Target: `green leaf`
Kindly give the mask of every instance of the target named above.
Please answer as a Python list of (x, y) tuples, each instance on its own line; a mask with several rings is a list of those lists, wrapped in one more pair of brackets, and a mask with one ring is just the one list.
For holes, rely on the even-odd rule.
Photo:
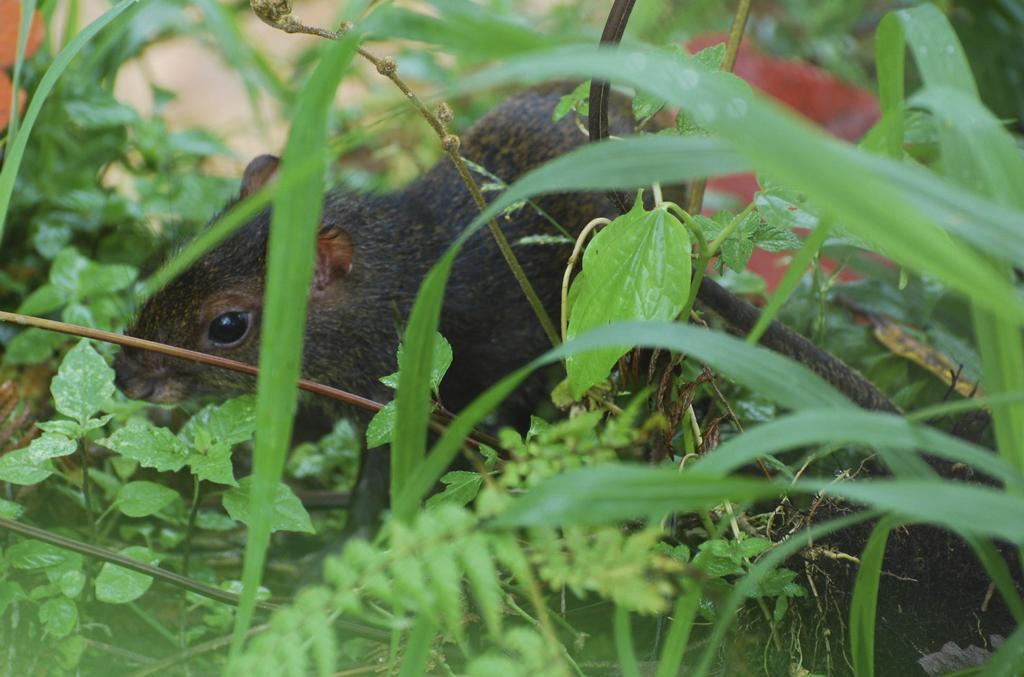
[(98, 294), (117, 292), (127, 288), (133, 284), (137, 278), (138, 272), (135, 267), (122, 264), (98, 264), (90, 261), (80, 272), (77, 298), (89, 297)]
[(13, 140), (9, 139), (2, 169), (0, 169), (0, 239), (2, 239), (4, 227), (17, 174), (23, 159), (28, 140), (43, 105), (52, 91), (57, 81), (77, 54), (96, 34), (138, 0), (123, 0), (118, 5), (112, 7), (72, 38), (51, 63), (34, 91), (23, 121)]
[(28, 485), (36, 484), (48, 478), (55, 471), (50, 461), (34, 459), (32, 451), (28, 448), (23, 448), (8, 453), (0, 457), (0, 481), (9, 482), (13, 484)]
[(17, 313), (38, 316), (46, 315), (65, 305), (71, 297), (70, 292), (54, 284), (48, 283), (39, 287), (27, 296), (18, 308)]
[[(571, 307), (567, 335), (571, 339), (589, 330), (622, 320), (674, 320), (685, 305), (690, 289), (690, 242), (687, 230), (676, 218), (661, 208), (646, 212), (639, 197), (630, 212), (614, 220), (595, 236), (585, 250), (582, 271), (577, 279), (580, 289)], [(627, 345), (571, 356), (567, 361), (569, 383), (574, 397), (579, 398), (588, 388), (606, 378), (612, 366), (632, 345)]]
[(133, 419), (125, 426), (115, 431), (112, 435), (96, 442), (125, 457), (137, 461), (145, 467), (150, 467), (162, 472), (179, 470), (190, 460), (187, 447), (172, 433), (165, 428), (155, 426), (141, 419)]
[(379, 411), (375, 413), (367, 427), (366, 434), (366, 439), (367, 449), (373, 449), (390, 442), (394, 430), (395, 410), (395, 402), (392, 401), (385, 404)]
[(40, 464), (49, 459), (73, 454), (77, 448), (77, 442), (62, 435), (50, 433), (45, 433), (31, 442), (28, 448), (29, 457), (33, 462)]
[[(327, 143), (329, 111), (342, 77), (348, 69), (360, 39), (358, 28), (324, 47), (320, 63), (306, 81), (293, 113), (291, 131), (282, 159), (280, 184), (296, 180), (296, 176), (303, 174), (295, 189), (276, 193), (270, 220), (265, 300), (263, 311), (258, 387), (256, 443), (251, 498), (247, 490), (244, 497), (253, 503), (243, 509), (251, 520), (243, 568), (244, 587), (235, 621), (231, 656), (237, 656), (251, 620), (273, 522), (279, 520), (280, 477), (292, 434), (293, 417), (297, 402), (296, 384), (299, 379), (316, 234), (323, 201), (307, 197), (321, 192), (328, 161)], [(294, 496), (297, 509), (287, 522), (312, 530), (309, 519)]]
[(25, 598), (25, 594), (23, 589), (18, 583), (11, 581), (0, 581), (0, 614), (4, 614), (7, 608), (12, 602)]
[(77, 607), (73, 601), (64, 597), (57, 597), (45, 601), (39, 608), (39, 619), (47, 634), (58, 638), (65, 637), (73, 631), (77, 623), (78, 617)]
[(30, 539), (18, 542), (7, 549), (6, 560), (11, 566), (17, 569), (28, 570), (44, 568), (60, 564), (76, 556), (76, 554), (45, 542)]
[(4, 363), (11, 365), (37, 364), (47, 360), (52, 356), (56, 348), (64, 344), (68, 337), (61, 334), (32, 327), (23, 331), (13, 338), (4, 351)]
[(82, 339), (65, 356), (51, 384), (51, 391), (57, 411), (83, 424), (109, 401), (115, 390), (113, 382), (114, 373), (100, 354), (94, 350), (86, 339)]
[(78, 439), (82, 431), (82, 426), (77, 422), (66, 419), (55, 419), (49, 421), (37, 422), (36, 425), (39, 429), (47, 433), (51, 433), (68, 438)]
[[(1008, 280), (996, 271), (987, 261), (940, 234), (935, 212), (922, 207), (923, 198), (906, 190), (909, 177), (935, 188), (939, 194), (948, 183), (934, 178), (922, 181), (918, 172), (887, 159), (870, 155), (830, 138), (797, 118), (752, 96), (747, 86), (729, 74), (707, 72), (691, 60), (681, 68), (650, 48), (626, 47), (610, 50), (573, 46), (513, 58), (500, 66), (464, 79), (462, 89), (506, 83), (570, 77), (599, 77), (655, 94), (694, 113), (699, 123), (717, 133), (755, 164), (756, 168), (805, 193), (817, 204), (825, 204), (839, 223), (867, 239), (900, 264), (932, 276), (994, 312), (1000, 312), (1018, 322), (1024, 319), (1024, 303)], [(977, 212), (965, 211), (977, 239), (988, 239), (1000, 225), (993, 225), (990, 208), (982, 206)], [(1022, 212), (1010, 210), (1017, 225), (1024, 220)], [(867, 165), (886, 167), (884, 172), (864, 171)], [(898, 176), (900, 181), (893, 182), (886, 174)]]
[[(208, 445), (221, 443), (229, 445), (237, 444), (252, 439), (256, 426), (255, 412), (256, 400), (255, 395), (244, 395), (220, 404), (206, 406), (192, 417), (182, 428), (178, 435), (186, 444), (202, 449)], [(196, 440), (203, 436), (203, 445)]]
[[(122, 567), (108, 562), (103, 565), (95, 581), (96, 598), (100, 601), (112, 604), (122, 604), (134, 601), (143, 595), (149, 588), (153, 581), (152, 577)], [(121, 554), (144, 563), (158, 566), (160, 558), (148, 548), (141, 546), (130, 546), (120, 551)]]
[(186, 463), (194, 475), (200, 480), (205, 480), (234, 487), (239, 485), (234, 477), (231, 450), (231, 446), (227, 444), (213, 444), (204, 451), (189, 453)]
[[(2, 498), (0, 498), (0, 517), (13, 520), (19, 518), (24, 511), (24, 508), (20, 505)], [(2, 605), (0, 605), (0, 613), (2, 613)]]
[(578, 85), (573, 91), (568, 94), (561, 97), (552, 114), (552, 121), (557, 122), (575, 109), (579, 115), (584, 116), (589, 115), (589, 102), (588, 98), (591, 85), (591, 80), (586, 80)]
[[(271, 531), (293, 531), (307, 533), (316, 533), (309, 516), (301, 502), (286, 484), (278, 483), (276, 493), (273, 499), (270, 526)], [(246, 524), (250, 524), (250, 499), (252, 484), (252, 477), (245, 477), (238, 482), (238, 486), (227, 491), (223, 497), (223, 505), (232, 519)]]
[(548, 479), (510, 504), (507, 510), (492, 521), (494, 527), (559, 526), (570, 524), (603, 524), (637, 517), (658, 518), (668, 513), (709, 508), (724, 500), (751, 501), (788, 492), (811, 494), (822, 492), (919, 521), (966, 533), (1003, 539), (1015, 544), (1024, 544), (1024, 497), (991, 488), (933, 479), (870, 480), (835, 483), (826, 480), (804, 480), (789, 484), (734, 478), (716, 478), (690, 471), (681, 474), (674, 470), (629, 466), (598, 467), (574, 470)]
[(440, 504), (447, 503), (463, 506), (475, 499), (482, 484), (483, 478), (479, 473), (464, 471), (451, 471), (440, 478), (441, 483), (445, 485), (445, 489), (429, 498), (425, 504), (429, 507)]
[(179, 494), (173, 490), (156, 483), (145, 481), (136, 481), (125, 484), (119, 489), (114, 505), (124, 514), (130, 517), (142, 517), (156, 513), (180, 498)]
[(886, 545), (891, 530), (899, 525), (899, 521), (889, 518), (882, 521), (874, 527), (861, 555), (850, 607), (850, 641), (851, 653), (855, 674), (871, 677), (875, 674), (875, 633), (878, 591)]
[[(453, 355), (451, 347), (447, 340), (439, 333), (435, 332), (430, 380), (432, 389), (436, 391), (440, 383), (451, 364)], [(399, 371), (380, 378), (380, 382), (393, 389), (397, 389)], [(403, 349), (400, 344), (398, 351), (398, 358), (400, 362)]]

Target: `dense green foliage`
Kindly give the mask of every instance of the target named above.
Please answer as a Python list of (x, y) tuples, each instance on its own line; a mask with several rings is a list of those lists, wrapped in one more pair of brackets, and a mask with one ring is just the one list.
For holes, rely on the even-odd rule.
[[(700, 32), (726, 30), (732, 17), (721, 2), (639, 3), (624, 46), (615, 52), (595, 48), (605, 8), (570, 2), (524, 18), (516, 2), (437, 1), (431, 11), (387, 3), (351, 3), (338, 15), (355, 23), (344, 37), (298, 54), (283, 78), (239, 28), (250, 9), (207, 1), (125, 0), (77, 35), (58, 39), (57, 2), (40, 3), (48, 29), (44, 49), (19, 65), (20, 84), (32, 95), (24, 118), (0, 138), (0, 302), (5, 310), (120, 331), (143, 298), (269, 201), (274, 211), (258, 393), (160, 408), (127, 399), (114, 386), (110, 344), (2, 324), (3, 380), (18, 384), (12, 407), (0, 406), (0, 517), (180, 574), (161, 581), (36, 533), (0, 531), (0, 664), (15, 675), (115, 671), (328, 675), (341, 671), (482, 674), (706, 674), (719, 670), (874, 674), (887, 666), (876, 644), (888, 630), (882, 613), (888, 545), (917, 523), (963, 538), (970, 568), (992, 584), (1007, 619), (1005, 642), (988, 644), (991, 674), (1013, 674), (1024, 666), (1020, 558), (1024, 542), (1024, 283), (1024, 166), (1021, 88), (1024, 4), (1012, 1), (925, 4), (885, 14), (880, 3), (780, 1), (754, 11), (749, 29), (767, 53), (806, 58), (879, 94), (881, 118), (858, 145), (837, 141), (720, 70), (721, 45), (688, 57), (677, 46)], [(359, 45), (375, 51), (386, 40), (417, 93), (442, 93), (456, 107), (455, 131), (512, 88), (540, 81), (604, 79), (632, 93), (638, 121), (683, 111), (663, 132), (594, 144), (557, 159), (501, 190), (424, 280), (405, 327), (397, 374), (379, 376), (396, 394), (363, 432), (344, 420), (321, 439), (293, 442), (302, 332), (315, 233), (324, 182), (374, 190), (406, 180), (440, 155), (437, 139), (390, 82), (354, 67)], [(427, 435), (433, 403), (453, 353), (437, 328), (448, 274), (463, 242), (490, 218), (544, 193), (601, 189), (636, 190), (755, 170), (761, 189), (751, 206), (722, 203), (708, 216), (665, 201), (615, 217), (588, 240), (567, 296), (566, 342), (495, 384), (436, 435)], [(225, 143), (201, 128), (171, 132), (161, 115), (174, 94), (153, 86), (155, 112), (144, 116), (112, 95), (117, 74), (151, 45), (185, 35), (211, 42), (256, 101), (271, 96), (292, 125), (277, 183), (203, 228), (237, 184), (204, 173), (209, 161), (231, 155)], [(863, 372), (907, 415), (863, 411), (801, 364), (755, 345), (764, 323), (747, 337), (731, 336), (700, 310), (690, 263), (732, 290), (764, 300), (765, 321), (774, 315)], [(379, 534), (322, 560), (318, 552), (337, 538), (345, 511), (307, 511), (324, 492), (336, 497), (352, 489), (359, 450), (391, 443), (391, 512)], [(538, 402), (529, 431), (497, 430), (498, 450), (464, 444), (525, 378), (551, 374), (551, 402)], [(881, 322), (951, 358), (959, 371), (937, 377), (876, 340), (862, 319)], [(772, 294), (748, 264), (755, 250), (792, 253), (788, 272)], [(854, 574), (819, 591), (815, 557), (857, 563)], [(371, 94), (342, 110), (334, 104), (338, 83), (365, 80)], [(583, 85), (554, 114), (586, 117)], [(980, 434), (963, 434), (965, 411), (992, 415)], [(341, 171), (334, 159), (362, 154), (375, 162)], [(824, 256), (860, 276), (843, 284)], [(983, 482), (949, 480), (965, 465)]]

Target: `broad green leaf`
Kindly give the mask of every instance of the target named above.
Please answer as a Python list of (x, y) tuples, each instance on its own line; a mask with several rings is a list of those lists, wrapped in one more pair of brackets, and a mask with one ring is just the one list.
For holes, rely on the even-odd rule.
[(0, 457), (0, 480), (14, 484), (25, 485), (37, 484), (48, 478), (54, 471), (52, 464), (47, 460), (38, 460), (33, 457), (33, 452), (28, 448), (23, 448), (8, 453)]
[(449, 503), (461, 506), (466, 505), (476, 497), (482, 484), (483, 478), (479, 473), (464, 471), (451, 471), (440, 478), (441, 483), (445, 485), (445, 489), (429, 498), (426, 503), (428, 507), (444, 503)]
[[(24, 511), (24, 508), (20, 505), (2, 498), (0, 498), (0, 517), (13, 520), (19, 518)], [(2, 613), (2, 605), (0, 605), (0, 613)]]
[(223, 443), (217, 443), (211, 445), (204, 450), (189, 453), (186, 462), (192, 473), (200, 480), (209, 481), (234, 487), (238, 485), (234, 477), (231, 450), (231, 446)]
[(48, 314), (65, 305), (71, 297), (71, 292), (50, 282), (39, 287), (27, 296), (18, 308), (17, 313), (39, 316)]
[[(315, 533), (308, 514), (300, 501), (286, 484), (279, 483), (271, 505), (270, 531), (293, 531), (307, 533)], [(223, 505), (232, 519), (250, 525), (251, 513), (251, 503), (252, 480), (250, 476), (238, 481), (238, 486), (227, 491), (223, 497)]]
[(45, 542), (30, 539), (18, 542), (8, 548), (6, 552), (6, 561), (16, 569), (28, 570), (44, 568), (63, 563), (76, 554)]
[(125, 426), (116, 430), (111, 436), (98, 440), (97, 443), (107, 447), (125, 457), (137, 461), (145, 467), (150, 467), (162, 472), (179, 470), (190, 460), (187, 447), (175, 435), (165, 428), (152, 425), (148, 422), (140, 419), (133, 419)]
[(5, 364), (12, 365), (37, 364), (48, 360), (53, 354), (56, 348), (64, 344), (67, 339), (65, 335), (33, 327), (29, 327), (15, 336), (5, 348), (3, 359)]
[(25, 598), (25, 594), (23, 589), (18, 583), (11, 581), (0, 581), (0, 614), (4, 614), (7, 608), (12, 602)]
[(77, 442), (59, 434), (46, 433), (33, 440), (28, 447), (28, 455), (32, 462), (40, 464), (49, 459), (66, 456), (74, 453), (77, 448)]
[[(431, 386), (435, 392), (438, 388), (440, 383), (451, 364), (453, 356), (450, 344), (439, 332), (435, 332), (430, 380)], [(396, 372), (380, 378), (381, 383), (393, 389), (397, 389), (399, 372)], [(398, 358), (400, 362), (403, 349), (400, 344), (398, 351)]]
[(179, 494), (173, 490), (156, 483), (145, 481), (135, 481), (123, 485), (119, 490), (114, 503), (122, 513), (130, 517), (142, 517), (156, 513), (180, 498)]
[(83, 424), (103, 407), (111, 398), (115, 390), (113, 381), (114, 373), (100, 354), (94, 350), (86, 339), (81, 339), (65, 356), (51, 384), (51, 391), (57, 411)]
[(57, 638), (65, 637), (73, 631), (77, 623), (78, 617), (77, 607), (73, 601), (65, 597), (57, 597), (44, 601), (39, 608), (39, 619), (47, 634)]
[(366, 434), (366, 441), (367, 449), (373, 449), (388, 443), (391, 440), (394, 428), (395, 412), (395, 402), (392, 401), (385, 404), (379, 411), (375, 413), (367, 427)]
[[(256, 426), (255, 414), (256, 398), (252, 395), (244, 395), (220, 404), (207, 406), (191, 417), (178, 434), (180, 439), (191, 446), (203, 448), (196, 438), (202, 436), (206, 444), (219, 443), (233, 445), (252, 439)], [(196, 435), (201, 428), (203, 435)]]
[[(582, 271), (576, 279), (581, 286), (570, 310), (567, 337), (572, 339), (588, 331), (617, 321), (640, 320), (673, 321), (685, 305), (690, 290), (690, 241), (686, 228), (663, 208), (647, 212), (638, 198), (630, 212), (616, 219), (595, 235), (585, 250)], [(632, 345), (625, 345), (571, 356), (567, 361), (569, 384), (574, 397), (579, 398), (588, 388), (606, 378), (612, 366)]]
[[(149, 588), (153, 581), (151, 577), (108, 562), (103, 564), (95, 582), (96, 597), (99, 601), (114, 604), (122, 604), (134, 601), (143, 595)], [(160, 558), (148, 548), (141, 546), (130, 546), (121, 550), (121, 554), (144, 563), (152, 565), (159, 565)]]
[(35, 424), (40, 430), (67, 438), (79, 438), (83, 427), (77, 422), (66, 419), (55, 419), (50, 421), (38, 422)]

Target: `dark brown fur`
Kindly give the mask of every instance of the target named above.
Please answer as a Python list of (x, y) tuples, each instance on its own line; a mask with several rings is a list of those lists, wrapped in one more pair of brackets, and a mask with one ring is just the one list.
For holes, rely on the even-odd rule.
[[(385, 399), (390, 395), (377, 379), (394, 370), (398, 336), (394, 317), (405, 318), (424, 275), (478, 211), (450, 161), (445, 158), (420, 179), (395, 193), (377, 196), (332, 192), (325, 197), (322, 227), (343, 232), (350, 239), (353, 252), (351, 270), (321, 292), (311, 291), (303, 366), (304, 376), (369, 397)], [(455, 359), (441, 392), (447, 406), (457, 409), (497, 379), (542, 352), (549, 344), (487, 230), (473, 235), (454, 265), (445, 300), (440, 329), (452, 344)], [(264, 211), (146, 303), (128, 334), (224, 356), (255, 364), (258, 356), (258, 328), (239, 347), (221, 349), (205, 340), (206, 327), (217, 313), (236, 305), (250, 309), (258, 320), (262, 304), (269, 212)], [(550, 116), (562, 90), (549, 88), (526, 91), (494, 109), (463, 136), (461, 154), (509, 183), (548, 160), (587, 141), (571, 118), (552, 125)], [(228, 393), (252, 389), (253, 380), (243, 375), (128, 349), (114, 361), (120, 387), (130, 395), (160, 401), (173, 401), (209, 393)], [(557, 317), (559, 286), (569, 249), (565, 246), (516, 244), (526, 235), (558, 234), (551, 224), (528, 205), (498, 220), (549, 313)], [(539, 198), (537, 205), (573, 233), (593, 217), (609, 213), (607, 200), (595, 195), (564, 195)], [(628, 108), (621, 100), (616, 125), (622, 130), (627, 123)]]

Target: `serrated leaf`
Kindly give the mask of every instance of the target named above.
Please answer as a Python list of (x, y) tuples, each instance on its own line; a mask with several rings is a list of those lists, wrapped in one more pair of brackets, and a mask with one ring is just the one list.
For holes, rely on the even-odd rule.
[(710, 70), (716, 70), (721, 67), (726, 51), (726, 45), (723, 41), (705, 48), (693, 55), (696, 60), (700, 62)]
[(441, 476), (440, 481), (446, 486), (443, 491), (430, 497), (425, 504), (429, 507), (445, 503), (463, 506), (475, 499), (482, 484), (482, 476), (478, 473), (467, 471), (453, 471)]
[(0, 581), (0, 615), (4, 614), (8, 606), (14, 601), (25, 598), (25, 594), (23, 589), (18, 583), (11, 581)]
[(666, 105), (664, 101), (658, 97), (640, 92), (632, 99), (632, 110), (634, 118), (641, 121), (651, 117), (661, 110)]
[(585, 116), (589, 114), (589, 104), (588, 97), (591, 84), (591, 80), (586, 80), (579, 85), (570, 93), (561, 97), (553, 110), (552, 121), (557, 122), (575, 108), (581, 116)]
[(441, 614), (458, 642), (463, 643), (466, 637), (463, 628), (463, 609), (462, 576), (452, 547), (438, 547), (429, 549), (425, 556), (425, 564)]
[(51, 384), (51, 391), (57, 411), (82, 423), (99, 411), (102, 406), (108, 402), (115, 390), (113, 382), (114, 372), (99, 353), (83, 338), (65, 356), (58, 371)]
[(501, 611), (503, 595), (497, 570), (488, 548), (486, 539), (481, 533), (476, 533), (466, 539), (458, 553), (489, 632), (494, 638), (501, 635)]
[(75, 627), (78, 617), (77, 607), (72, 600), (62, 597), (57, 597), (45, 601), (39, 608), (39, 619), (47, 634), (60, 638), (69, 634)]
[(180, 497), (178, 493), (162, 485), (147, 481), (128, 482), (119, 489), (115, 503), (116, 507), (124, 514), (130, 517), (142, 517), (157, 513)]
[(179, 438), (191, 446), (203, 448), (197, 441), (196, 431), (201, 429), (206, 435), (204, 439), (206, 444), (216, 444), (221, 443), (232, 445), (251, 440), (256, 428), (255, 411), (256, 399), (254, 395), (243, 395), (218, 405), (210, 405), (205, 407), (192, 417), (179, 432)]
[(188, 460), (188, 451), (184, 444), (166, 428), (158, 427), (139, 419), (134, 419), (125, 426), (115, 431), (111, 436), (98, 440), (97, 443), (107, 447), (125, 457), (137, 461), (145, 467), (150, 467), (162, 472), (169, 471), (176, 471), (182, 468)]
[(395, 402), (392, 401), (385, 404), (373, 417), (367, 427), (366, 434), (367, 450), (389, 443), (391, 439), (394, 427), (396, 407)]
[(76, 554), (41, 541), (30, 539), (16, 543), (6, 550), (6, 560), (11, 566), (17, 569), (27, 570), (43, 568), (63, 563)]
[[(430, 379), (431, 388), (436, 391), (444, 375), (451, 364), (453, 355), (451, 347), (447, 340), (439, 333), (435, 332)], [(381, 383), (393, 389), (398, 389), (398, 371), (380, 378)], [(401, 362), (402, 346), (399, 346), (398, 353), (399, 364)]]
[(23, 485), (29, 485), (36, 484), (48, 478), (54, 471), (49, 461), (37, 461), (33, 459), (32, 453), (28, 447), (11, 452), (0, 457), (0, 481)]
[(81, 431), (81, 427), (77, 422), (66, 419), (56, 419), (49, 421), (37, 422), (36, 427), (47, 433), (51, 433), (70, 438), (77, 438)]
[[(585, 251), (582, 270), (573, 286), (582, 285), (570, 311), (568, 333), (569, 340), (592, 329), (622, 320), (674, 320), (685, 304), (690, 288), (690, 240), (686, 228), (674, 217), (661, 208), (646, 212), (639, 197), (630, 212), (616, 219), (595, 236)], [(567, 361), (568, 379), (573, 396), (578, 399), (588, 388), (606, 378), (615, 361), (632, 346), (608, 348), (571, 356)]]
[[(103, 565), (95, 581), (96, 598), (100, 601), (113, 604), (121, 604), (130, 602), (142, 596), (152, 584), (153, 578), (147, 575), (136, 572), (108, 562)], [(130, 546), (120, 551), (121, 554), (136, 560), (155, 566), (159, 563), (160, 558), (148, 548), (141, 546)]]
[(238, 485), (234, 477), (231, 456), (231, 446), (224, 443), (217, 443), (207, 448), (205, 452), (198, 452), (189, 453), (186, 462), (193, 474), (200, 480), (205, 480), (234, 487)]
[(726, 239), (721, 245), (720, 253), (723, 260), (727, 266), (737, 272), (743, 271), (753, 252), (754, 245), (753, 242), (742, 234), (736, 234)]
[[(24, 510), (22, 506), (6, 499), (0, 498), (0, 517), (14, 520), (21, 516)], [(2, 613), (2, 609), (0, 609), (0, 613)]]
[(48, 459), (66, 456), (74, 453), (77, 448), (77, 442), (62, 435), (51, 433), (44, 433), (43, 435), (33, 440), (28, 447), (29, 457), (35, 464), (40, 464)]
[[(315, 533), (309, 516), (301, 502), (286, 484), (279, 482), (274, 502), (270, 527), (271, 532), (278, 531), (294, 531), (306, 533)], [(250, 517), (250, 497), (252, 476), (240, 479), (238, 486), (226, 492), (223, 497), (223, 504), (231, 518), (248, 525)]]
[(772, 543), (769, 539), (761, 537), (751, 537), (740, 541), (740, 550), (743, 556), (750, 558), (755, 557), (771, 547)]
[(65, 343), (66, 337), (60, 334), (32, 327), (23, 331), (16, 336), (6, 345), (3, 357), (4, 363), (11, 365), (19, 365), (38, 364), (51, 358), (56, 348)]

